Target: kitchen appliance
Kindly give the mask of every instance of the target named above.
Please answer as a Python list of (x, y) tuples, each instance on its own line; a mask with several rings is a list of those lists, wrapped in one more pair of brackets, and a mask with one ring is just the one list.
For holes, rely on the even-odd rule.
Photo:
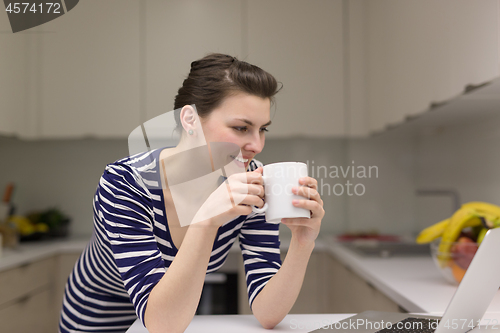
[(227, 272), (225, 273), (213, 273), (206, 275), (201, 297), (196, 313), (200, 315), (227, 314), (238, 314), (238, 277), (237, 273), (231, 273)]

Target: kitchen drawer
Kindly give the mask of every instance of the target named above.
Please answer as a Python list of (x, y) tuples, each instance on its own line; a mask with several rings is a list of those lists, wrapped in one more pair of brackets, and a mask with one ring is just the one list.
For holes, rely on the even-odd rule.
[(0, 308), (6, 303), (23, 297), (44, 286), (48, 286), (51, 282), (51, 275), (53, 272), (55, 267), (53, 258), (46, 259), (20, 266), (6, 271), (0, 272)]
[(50, 291), (48, 288), (39, 290), (27, 295), (16, 302), (6, 307), (0, 307), (0, 332), (19, 333), (33, 332), (40, 333), (47, 333), (51, 331), (49, 328), (50, 322)]

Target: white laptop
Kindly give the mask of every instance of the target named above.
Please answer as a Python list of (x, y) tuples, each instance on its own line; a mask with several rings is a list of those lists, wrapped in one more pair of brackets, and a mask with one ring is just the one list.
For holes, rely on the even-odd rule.
[[(489, 230), (474, 257), (453, 297), (442, 317), (385, 312), (370, 311), (364, 312), (323, 328), (311, 332), (317, 332), (334, 331), (364, 333), (372, 333), (376, 332), (385, 333), (393, 332), (430, 333), (465, 333), (478, 325), (500, 286), (500, 228)], [(500, 330), (500, 321), (495, 327)]]

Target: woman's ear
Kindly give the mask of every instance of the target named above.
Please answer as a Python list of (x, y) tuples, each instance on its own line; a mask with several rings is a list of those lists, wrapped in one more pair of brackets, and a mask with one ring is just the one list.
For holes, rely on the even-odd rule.
[(199, 127), (199, 119), (196, 110), (190, 105), (185, 105), (181, 110), (180, 115), (180, 119), (182, 126), (187, 133), (191, 135), (194, 135)]

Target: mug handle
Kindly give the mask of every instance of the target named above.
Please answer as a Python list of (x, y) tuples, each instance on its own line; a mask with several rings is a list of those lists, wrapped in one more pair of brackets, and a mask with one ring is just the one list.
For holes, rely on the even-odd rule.
[(264, 212), (266, 211), (268, 207), (268, 203), (266, 202), (262, 208), (258, 208), (254, 206), (252, 207), (252, 211), (259, 214)]

